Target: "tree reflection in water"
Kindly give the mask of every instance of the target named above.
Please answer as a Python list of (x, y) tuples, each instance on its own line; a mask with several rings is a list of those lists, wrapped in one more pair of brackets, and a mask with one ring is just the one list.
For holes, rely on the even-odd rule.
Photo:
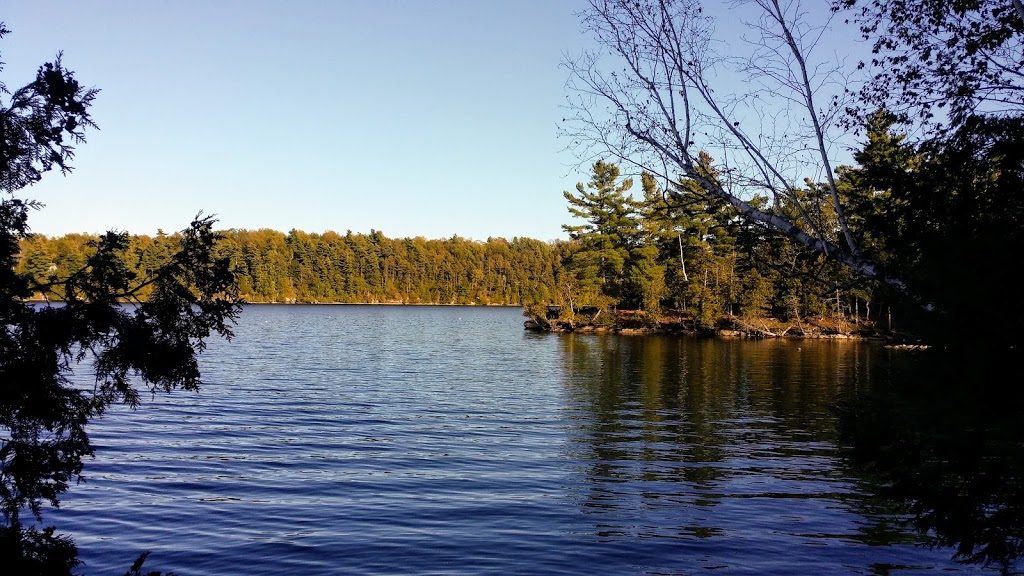
[(914, 354), (894, 352), (887, 377), (839, 405), (839, 428), (849, 462), (872, 478), (879, 494), (897, 505), (909, 522), (935, 545), (955, 547), (958, 560), (1000, 566), (1007, 573), (1021, 556), (1024, 533), (1024, 399), (1020, 358), (952, 357), (941, 352)]
[(627, 546), (655, 546), (652, 542), (672, 540), (669, 567), (701, 569), (759, 565), (766, 553), (780, 560), (779, 570), (852, 570), (880, 573), (956, 568), (950, 557), (1010, 568), (1019, 554), (1024, 513), (1022, 392), (1000, 388), (1000, 395), (991, 392), (996, 370), (968, 371), (969, 363), (938, 362), (934, 356), (891, 351), (870, 343), (813, 341), (722, 341), (667, 337), (630, 337), (570, 334), (558, 336), (562, 357), (561, 372), (574, 425), (570, 433), (570, 461), (583, 463), (574, 497), (592, 523), (589, 530), (596, 540)]

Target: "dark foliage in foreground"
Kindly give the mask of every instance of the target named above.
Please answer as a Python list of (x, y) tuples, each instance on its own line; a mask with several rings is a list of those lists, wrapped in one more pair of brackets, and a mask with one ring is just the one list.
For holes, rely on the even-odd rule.
[[(65, 274), (51, 271), (44, 280), (17, 271), (21, 241), (29, 238), (28, 213), (41, 205), (16, 195), (55, 168), (69, 173), (74, 144), (84, 142), (83, 128), (94, 126), (87, 110), (98, 91), (81, 87), (59, 58), (40, 67), (35, 81), (12, 92), (0, 83), (0, 93), (9, 97), (9, 103), (0, 106), (0, 296), (0, 510), (4, 519), (0, 531), (0, 553), (5, 569), (17, 574), (68, 574), (78, 563), (75, 542), (43, 523), (44, 506), (56, 506), (72, 482), (82, 477), (83, 459), (94, 454), (86, 426), (114, 403), (139, 404), (138, 381), (150, 391), (195, 390), (201, 385), (197, 359), (211, 333), (231, 337), (230, 325), (239, 311), (236, 283), (227, 259), (214, 255), (219, 235), (213, 231), (213, 219), (198, 217), (179, 237), (173, 252), (162, 265), (141, 277), (122, 264), (129, 236), (112, 231), (92, 242), (81, 266)], [(96, 378), (90, 387), (69, 379), (74, 365), (91, 362)], [(31, 294), (57, 295), (64, 301), (60, 306), (38, 306), (24, 302)], [(144, 288), (150, 293), (144, 302), (137, 297)], [(140, 572), (144, 554), (131, 570)], [(0, 24), (0, 37), (8, 31)]]

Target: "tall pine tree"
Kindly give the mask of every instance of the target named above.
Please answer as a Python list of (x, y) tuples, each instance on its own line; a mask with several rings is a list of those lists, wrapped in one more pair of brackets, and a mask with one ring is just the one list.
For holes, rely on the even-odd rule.
[(639, 236), (638, 203), (626, 194), (634, 183), (629, 177), (617, 183), (620, 173), (618, 166), (598, 160), (593, 166), (593, 174), (588, 184), (578, 183), (575, 194), (567, 191), (562, 193), (569, 203), (568, 211), (575, 217), (586, 221), (581, 225), (563, 225), (563, 228), (578, 245), (576, 250), (569, 255), (564, 265), (575, 278), (583, 302), (601, 306), (618, 303), (626, 287), (626, 273), (631, 251), (636, 246)]

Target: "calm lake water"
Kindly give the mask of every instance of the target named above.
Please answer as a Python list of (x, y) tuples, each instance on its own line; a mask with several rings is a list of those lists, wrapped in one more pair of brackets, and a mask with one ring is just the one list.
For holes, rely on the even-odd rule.
[(202, 361), (206, 386), (197, 394), (179, 392), (148, 399), (138, 411), (115, 409), (91, 428), (98, 455), (86, 465), (87, 482), (71, 489), (60, 511), (45, 516), (77, 539), (87, 574), (122, 574), (141, 550), (152, 550), (147, 567), (182, 574), (691, 574), (708, 570), (730, 574), (917, 574), (985, 572), (950, 560), (955, 550), (923, 546), (923, 537), (900, 525), (868, 476), (851, 467), (840, 448), (837, 406), (892, 376), (893, 354), (873, 344), (823, 341), (717, 341), (675, 337), (535, 334), (523, 331), (521, 310), (502, 307), (247, 306), (231, 343), (213, 342)]

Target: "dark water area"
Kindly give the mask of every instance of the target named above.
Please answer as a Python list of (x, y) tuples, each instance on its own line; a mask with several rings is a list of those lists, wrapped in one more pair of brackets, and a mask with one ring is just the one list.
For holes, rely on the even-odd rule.
[[(978, 497), (952, 516), (921, 516), (959, 498), (975, 469), (958, 467), (957, 494), (937, 493), (915, 500), (911, 483), (884, 474), (888, 467), (940, 488), (945, 469), (928, 463), (961, 461), (939, 454), (942, 435), (906, 416), (888, 393), (916, 361), (871, 343), (820, 341), (720, 341), (679, 337), (535, 334), (523, 331), (518, 308), (253, 305), (244, 311), (232, 343), (213, 342), (202, 361), (206, 386), (199, 392), (147, 397), (140, 410), (114, 409), (91, 428), (98, 455), (85, 466), (86, 483), (71, 488), (60, 510), (44, 516), (77, 539), (87, 574), (122, 574), (141, 551), (153, 551), (145, 567), (191, 574), (689, 574), (886, 574), (999, 573), (1000, 566), (965, 565), (952, 559), (964, 537), (937, 539), (961, 526), (968, 531), (1006, 502), (1016, 502), (1018, 436), (1002, 427), (1005, 451), (994, 433), (982, 438), (986, 498)], [(973, 455), (978, 444), (960, 448)]]

